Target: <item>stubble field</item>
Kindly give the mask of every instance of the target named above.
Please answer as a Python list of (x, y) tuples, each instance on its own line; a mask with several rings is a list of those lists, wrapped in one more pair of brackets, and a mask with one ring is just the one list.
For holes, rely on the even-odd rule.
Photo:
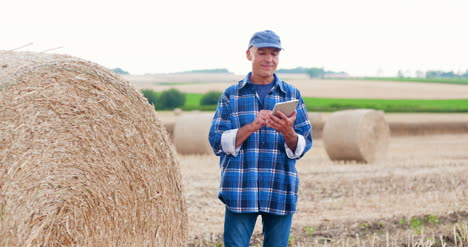
[[(386, 158), (371, 164), (333, 162), (328, 158), (321, 139), (315, 139), (311, 150), (296, 165), (300, 180), (298, 210), (294, 217), (290, 241), (290, 246), (447, 246), (468, 246), (468, 130), (454, 134), (425, 133), (421, 135), (392, 135)], [(211, 155), (178, 155), (181, 167), (189, 217), (189, 246), (221, 246), (224, 218), (224, 206), (217, 198), (220, 171), (218, 157)], [(312, 97), (343, 98), (378, 98), (437, 99), (468, 98), (468, 86), (419, 83), (314, 80), (294, 78), (294, 85), (301, 89), (303, 96)], [(232, 76), (219, 83), (219, 78), (204, 79), (195, 84), (157, 84), (150, 78), (146, 81), (130, 80), (137, 89), (149, 88), (159, 91), (174, 87), (185, 92), (205, 93), (210, 90), (221, 90), (236, 81)], [(384, 114), (389, 123), (423, 123), (427, 125), (442, 123), (468, 123), (468, 114)], [(261, 246), (261, 223), (258, 221), (251, 244)], [(171, 112), (158, 112), (162, 122), (173, 122), (176, 116)], [(181, 78), (164, 78), (160, 81), (180, 82)], [(330, 113), (322, 113), (323, 122)]]
[[(346, 240), (349, 245), (369, 245), (367, 238), (372, 237), (384, 242), (388, 233), (390, 241), (398, 246), (407, 241), (417, 243), (435, 237), (453, 238), (454, 228), (460, 227), (466, 230), (468, 220), (468, 134), (462, 135), (446, 135), (393, 137), (386, 158), (373, 164), (339, 163), (330, 161), (323, 146), (321, 139), (315, 139), (313, 148), (297, 164), (300, 181), (298, 212), (294, 217), (291, 235), (291, 241), (297, 246), (311, 246), (329, 244), (342, 245)], [(224, 206), (217, 198), (219, 179), (219, 165), (217, 157), (213, 155), (179, 155), (187, 201), (190, 225), (190, 245), (195, 246), (214, 246), (222, 241)], [(252, 244), (260, 243), (260, 223), (257, 224), (255, 237)], [(423, 223), (418, 229), (411, 223), (414, 218)], [(436, 220), (432, 223), (424, 221), (425, 216)]]

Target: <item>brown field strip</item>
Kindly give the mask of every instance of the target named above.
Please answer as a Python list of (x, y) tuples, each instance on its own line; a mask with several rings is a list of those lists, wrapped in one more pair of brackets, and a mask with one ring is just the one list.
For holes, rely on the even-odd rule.
[[(422, 113), (404, 114), (386, 113), (385, 118), (388, 123), (391, 130), (391, 136), (408, 136), (429, 135), (452, 134), (461, 134), (468, 133), (468, 114), (448, 114), (438, 113), (432, 114)], [(174, 128), (175, 120), (177, 116), (172, 112), (160, 112), (158, 113), (168, 132), (172, 137)], [(327, 118), (330, 113), (319, 113), (321, 120), (313, 122), (313, 134), (314, 138), (321, 138), (324, 124), (326, 122)], [(186, 112), (183, 114), (200, 114), (196, 112)]]
[[(396, 137), (392, 138), (386, 159), (367, 165), (351, 163), (333, 163), (328, 159), (321, 140), (316, 140), (312, 149), (297, 165), (301, 183), (299, 194), (298, 211), (294, 218), (292, 235), (300, 236), (303, 232), (304, 227), (327, 228), (357, 224), (356, 222), (373, 222), (385, 219), (389, 221), (397, 221), (403, 217), (409, 217), (421, 215), (432, 215), (444, 218), (455, 212), (468, 212), (468, 134), (461, 135), (442, 135), (411, 137)], [(190, 243), (219, 239), (222, 232), (224, 206), (217, 198), (219, 178), (218, 159), (213, 155), (179, 156), (181, 162), (190, 222)], [(256, 233), (261, 229), (257, 227)]]

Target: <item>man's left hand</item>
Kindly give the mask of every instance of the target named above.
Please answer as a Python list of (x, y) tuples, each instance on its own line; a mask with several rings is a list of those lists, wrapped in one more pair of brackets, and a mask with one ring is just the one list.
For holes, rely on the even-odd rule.
[(266, 122), (267, 127), (273, 128), (282, 134), (288, 147), (294, 152), (297, 146), (297, 138), (298, 138), (293, 126), (296, 119), (297, 114), (296, 110), (291, 116), (287, 117), (284, 113), (280, 112), (277, 113), (278, 117), (272, 114), (273, 113), (269, 114), (269, 117)]
[(294, 113), (289, 117), (288, 117), (283, 113), (278, 111), (276, 114), (279, 116), (275, 116), (274, 114), (270, 114), (269, 117), (266, 122), (267, 126), (276, 130), (284, 135), (289, 135), (287, 134), (295, 133), (293, 126), (296, 119), (297, 112), (295, 110)]

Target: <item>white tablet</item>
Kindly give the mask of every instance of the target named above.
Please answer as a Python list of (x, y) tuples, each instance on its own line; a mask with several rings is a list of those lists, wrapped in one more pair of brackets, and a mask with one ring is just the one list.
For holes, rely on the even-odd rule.
[(273, 110), (272, 111), (275, 116), (279, 116), (275, 113), (278, 111), (280, 111), (282, 112), (288, 117), (292, 115), (296, 109), (299, 100), (295, 99), (289, 101), (276, 103)]

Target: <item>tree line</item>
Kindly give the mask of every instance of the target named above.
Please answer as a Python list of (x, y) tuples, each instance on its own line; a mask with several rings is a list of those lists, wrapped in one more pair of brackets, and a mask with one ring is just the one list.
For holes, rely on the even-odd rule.
[(433, 78), (452, 78), (467, 79), (468, 77), (468, 70), (467, 70), (463, 73), (456, 73), (452, 71), (445, 71), (435, 70), (431, 70), (426, 72), (426, 78), (430, 79)]
[[(176, 108), (181, 108), (185, 105), (186, 101), (186, 95), (182, 92), (176, 89), (172, 88), (161, 92), (156, 92), (150, 89), (142, 89), (141, 91), (143, 95), (148, 101), (152, 105), (158, 110), (172, 110)], [(202, 96), (199, 102), (200, 106), (216, 106), (218, 101), (222, 94), (222, 92), (216, 91), (209, 91)]]
[(276, 71), (279, 73), (300, 74), (306, 74), (311, 78), (322, 78), (328, 75), (349, 75), (345, 72), (338, 72), (330, 70), (325, 70), (324, 68), (310, 67), (311, 68), (303, 67), (295, 67), (297, 68), (287, 69), (280, 69)]

